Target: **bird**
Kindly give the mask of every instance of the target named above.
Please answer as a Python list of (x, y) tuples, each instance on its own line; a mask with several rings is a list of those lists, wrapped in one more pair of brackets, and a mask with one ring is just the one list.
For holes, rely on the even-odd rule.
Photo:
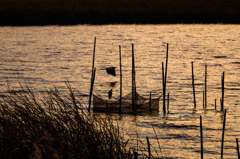
[(108, 85), (113, 88), (115, 87), (117, 82), (115, 81), (113, 82), (108, 82)]
[(111, 75), (116, 76), (115, 67), (108, 67), (107, 69), (106, 67), (106, 72)]
[(108, 93), (108, 96), (110, 100), (112, 96), (112, 88)]

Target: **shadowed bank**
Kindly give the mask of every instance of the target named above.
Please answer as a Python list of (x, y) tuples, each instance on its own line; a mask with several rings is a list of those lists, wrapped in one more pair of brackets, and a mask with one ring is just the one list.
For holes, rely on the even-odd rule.
[(209, 1), (201, 0), (197, 1), (185, 0), (118, 0), (114, 1), (110, 0), (91, 0), (87, 1), (83, 0), (53, 0), (49, 1), (45, 0), (25, 0), (21, 1), (13, 0), (1, 0), (0, 5), (0, 16), (1, 18), (0, 25), (64, 25), (87, 24), (157, 24), (190, 23), (233, 23), (240, 24), (240, 9), (239, 11), (240, 2), (237, 0), (223, 1), (225, 0), (207, 0)]

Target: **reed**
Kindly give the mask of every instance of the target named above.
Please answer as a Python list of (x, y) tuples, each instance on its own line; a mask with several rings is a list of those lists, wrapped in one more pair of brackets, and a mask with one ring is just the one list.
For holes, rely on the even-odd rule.
[(148, 158), (151, 159), (151, 155), (150, 144), (148, 137), (146, 137), (148, 146), (148, 155), (149, 153)]
[(132, 155), (128, 153), (127, 143), (120, 134), (118, 127), (114, 126), (113, 121), (109, 118), (104, 118), (97, 114), (91, 114), (87, 113), (78, 96), (79, 92), (72, 88), (67, 82), (68, 91), (68, 95), (61, 95), (57, 88), (52, 89), (40, 94), (35, 93), (28, 88), (22, 88), (22, 93), (13, 90), (9, 90), (0, 100), (0, 153), (1, 158), (7, 158), (11, 159), (20, 158), (78, 158), (126, 158), (126, 155)]

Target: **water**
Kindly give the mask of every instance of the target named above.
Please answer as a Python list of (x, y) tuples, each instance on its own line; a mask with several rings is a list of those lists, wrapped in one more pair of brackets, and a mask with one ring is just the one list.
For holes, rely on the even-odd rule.
[[(136, 137), (136, 130), (144, 144), (148, 136), (151, 143), (156, 149), (161, 157), (178, 158), (200, 158), (200, 132), (199, 123), (201, 114), (203, 119), (204, 158), (220, 158), (223, 120), (223, 114), (220, 110), (221, 86), (221, 77), (224, 70), (225, 74), (225, 106), (227, 114), (224, 150), (224, 158), (237, 158), (236, 145), (236, 138), (240, 137), (239, 105), (240, 75), (239, 71), (240, 67), (240, 25), (110, 25), (98, 26), (80, 25), (78, 26), (56, 26), (34, 27), (0, 27), (0, 92), (6, 92), (8, 84), (16, 90), (21, 90), (19, 83), (27, 85), (36, 91), (44, 91), (55, 86), (63, 93), (67, 90), (65, 83), (68, 79), (72, 86), (84, 94), (89, 93), (94, 36), (97, 37), (95, 68), (97, 68), (94, 92), (107, 99), (107, 93), (110, 89), (106, 82), (119, 81), (119, 45), (121, 45), (123, 74), (123, 95), (131, 91), (131, 57), (132, 43), (134, 43), (137, 90), (142, 96), (149, 96), (149, 91), (154, 92), (156, 96), (161, 94), (162, 88), (161, 62), (165, 63), (166, 49), (166, 44), (169, 43), (169, 56), (167, 84), (167, 93), (170, 93), (170, 114), (162, 115), (162, 98), (160, 102), (160, 111), (158, 115), (150, 116), (122, 116), (119, 124), (126, 137), (130, 134), (132, 139)], [(208, 74), (207, 111), (202, 109), (202, 93), (204, 86), (205, 65), (207, 65)], [(195, 76), (197, 109), (194, 111), (191, 81), (191, 61), (194, 61), (194, 72)], [(107, 74), (104, 68), (115, 65), (117, 73), (116, 77)], [(113, 89), (113, 98), (119, 98), (119, 84)], [(161, 148), (161, 153), (158, 147), (157, 140), (152, 125), (155, 129)], [(215, 99), (217, 99), (217, 110), (214, 110)], [(117, 115), (112, 117), (120, 119)]]

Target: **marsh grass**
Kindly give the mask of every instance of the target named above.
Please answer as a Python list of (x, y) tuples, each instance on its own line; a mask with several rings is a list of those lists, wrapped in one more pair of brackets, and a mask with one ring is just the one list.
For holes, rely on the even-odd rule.
[(126, 158), (131, 157), (131, 153), (127, 147), (127, 143), (119, 132), (119, 128), (115, 126), (110, 118), (104, 118), (96, 114), (90, 114), (85, 111), (77, 95), (77, 91), (71, 88), (71, 87), (67, 82), (68, 91), (68, 95), (61, 95), (59, 91), (55, 88), (42, 93), (36, 93), (27, 87), (22, 87), (22, 91), (16, 91), (9, 89), (7, 93), (1, 96), (0, 105), (0, 157), (5, 158), (52, 158), (56, 159), (67, 158), (120, 158)]

